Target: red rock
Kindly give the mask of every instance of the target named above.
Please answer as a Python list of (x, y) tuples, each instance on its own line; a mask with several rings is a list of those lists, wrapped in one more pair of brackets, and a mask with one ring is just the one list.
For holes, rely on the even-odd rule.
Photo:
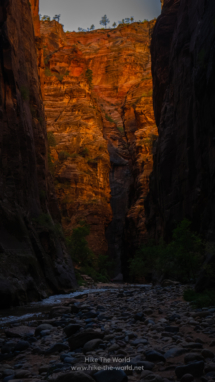
[[(88, 240), (91, 249), (97, 254), (101, 253), (106, 254), (109, 246), (109, 253), (115, 260), (116, 265), (115, 274), (121, 273), (120, 258), (122, 254), (124, 237), (126, 241), (125, 247), (128, 256), (137, 244), (146, 239), (144, 199), (148, 191), (149, 178), (152, 168), (152, 144), (158, 134), (154, 119), (152, 101), (152, 85), (150, 51), (150, 35), (155, 22), (135, 23), (110, 30), (98, 30), (86, 33), (64, 32), (61, 25), (55, 21), (41, 23), (41, 33), (46, 65), (44, 91), (44, 101), (48, 132), (53, 132), (57, 145), (51, 149), (52, 162), (56, 164), (54, 173), (56, 189), (63, 217), (63, 226), (67, 233), (71, 233), (79, 220), (85, 220), (90, 226), (90, 233)], [(87, 68), (92, 71), (92, 89), (89, 85), (86, 75)], [(62, 152), (66, 152), (66, 158), (60, 157)], [(110, 189), (112, 198), (110, 203)]]

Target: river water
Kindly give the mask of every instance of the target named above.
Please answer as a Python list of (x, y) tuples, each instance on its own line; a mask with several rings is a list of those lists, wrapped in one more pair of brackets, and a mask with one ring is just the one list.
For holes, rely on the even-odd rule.
[(147, 288), (151, 288), (151, 284), (132, 285), (134, 284), (120, 284), (117, 288), (113, 286), (97, 289), (87, 289), (82, 291), (78, 291), (67, 294), (54, 295), (47, 298), (41, 301), (32, 303), (26, 305), (4, 310), (0, 310), (0, 327), (3, 325), (16, 322), (26, 321), (37, 318), (44, 317), (45, 312), (55, 305), (60, 304), (64, 300), (73, 298), (87, 294), (100, 293), (104, 292), (108, 290), (114, 292), (112, 293), (117, 293), (121, 289), (139, 288), (143, 289)]

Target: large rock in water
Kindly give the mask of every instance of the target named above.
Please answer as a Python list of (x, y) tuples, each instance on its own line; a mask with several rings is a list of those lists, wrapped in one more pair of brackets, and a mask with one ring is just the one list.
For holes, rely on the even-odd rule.
[(31, 14), (30, 4), (28, 0), (2, 0), (0, 7), (0, 54), (1, 58), (0, 75), (0, 129), (1, 133), (0, 146), (0, 160), (1, 164), (0, 175), (1, 181), (0, 196), (0, 292), (1, 308), (43, 298), (49, 294), (72, 289), (75, 285), (75, 278), (71, 260), (66, 251), (65, 245), (59, 235), (56, 223), (60, 223), (60, 216), (55, 195), (48, 170), (48, 154), (46, 128), (38, 74), (34, 32)]
[[(157, 20), (153, 33), (151, 48), (152, 60), (153, 88), (153, 99), (156, 122), (158, 127), (159, 133), (152, 176), (150, 186), (150, 193), (146, 203), (147, 207), (147, 223), (150, 233), (157, 237), (164, 232), (164, 237), (169, 238), (173, 227), (185, 217), (191, 219), (194, 230), (203, 234), (204, 238), (209, 241), (214, 242), (215, 225), (215, 200), (214, 195), (215, 179), (213, 175), (215, 171), (215, 129), (214, 99), (215, 79), (215, 53), (214, 48), (215, 30), (214, 26), (215, 10), (214, 1), (166, 0), (163, 6), (162, 14)], [(207, 278), (207, 285), (209, 280), (214, 285), (214, 278)]]

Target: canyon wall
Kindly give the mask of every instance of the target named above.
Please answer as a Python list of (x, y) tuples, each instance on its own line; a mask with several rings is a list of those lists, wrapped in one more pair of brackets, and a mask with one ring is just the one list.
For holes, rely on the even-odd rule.
[(158, 238), (162, 234), (168, 239), (177, 223), (185, 217), (191, 220), (194, 230), (201, 233), (206, 240), (214, 242), (215, 224), (215, 200), (214, 196), (215, 184), (215, 126), (214, 97), (215, 79), (215, 11), (214, 2), (201, 0), (197, 1), (187, 0), (165, 0), (162, 13), (158, 19), (154, 29), (151, 46), (155, 117), (158, 126), (159, 134), (154, 162), (154, 167), (150, 185), (150, 192), (146, 202), (148, 228), (151, 235)]
[(61, 25), (55, 21), (41, 22), (41, 35), (45, 67), (44, 102), (48, 133), (51, 139), (51, 165), (55, 182), (55, 186), (63, 217), (63, 226), (68, 235), (83, 219), (90, 226), (89, 245), (96, 254), (107, 253), (115, 260), (115, 274), (126, 268), (126, 258), (132, 255), (135, 249), (146, 237), (144, 201), (148, 191), (149, 175), (153, 167), (152, 151), (157, 132), (153, 114), (151, 65), (150, 50), (151, 35), (155, 21), (122, 25), (115, 29), (99, 30), (88, 32), (64, 32)]
[[(1, 144), (0, 159), (0, 285), (1, 308), (36, 300), (46, 297), (50, 294), (70, 290), (75, 286), (75, 278), (71, 260), (68, 255), (60, 231), (60, 214), (48, 170), (47, 147), (47, 138), (44, 113), (37, 67), (37, 58), (31, 12), (36, 12), (33, 7), (32, 11), (28, 0), (2, 0), (0, 7), (0, 140)], [(38, 19), (35, 13), (35, 24), (38, 25)]]

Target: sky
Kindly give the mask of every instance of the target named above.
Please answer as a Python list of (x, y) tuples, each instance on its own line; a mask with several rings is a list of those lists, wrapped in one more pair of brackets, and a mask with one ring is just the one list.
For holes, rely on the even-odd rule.
[(60, 23), (64, 25), (64, 31), (77, 31), (79, 26), (84, 29), (89, 28), (93, 23), (96, 28), (101, 28), (100, 21), (102, 16), (106, 14), (110, 20), (109, 26), (112, 26), (113, 22), (117, 23), (124, 18), (129, 18), (133, 16), (135, 21), (147, 19), (150, 20), (158, 16), (161, 11), (161, 5), (160, 0), (40, 0), (40, 14), (50, 16), (51, 18), (56, 14), (61, 14)]

